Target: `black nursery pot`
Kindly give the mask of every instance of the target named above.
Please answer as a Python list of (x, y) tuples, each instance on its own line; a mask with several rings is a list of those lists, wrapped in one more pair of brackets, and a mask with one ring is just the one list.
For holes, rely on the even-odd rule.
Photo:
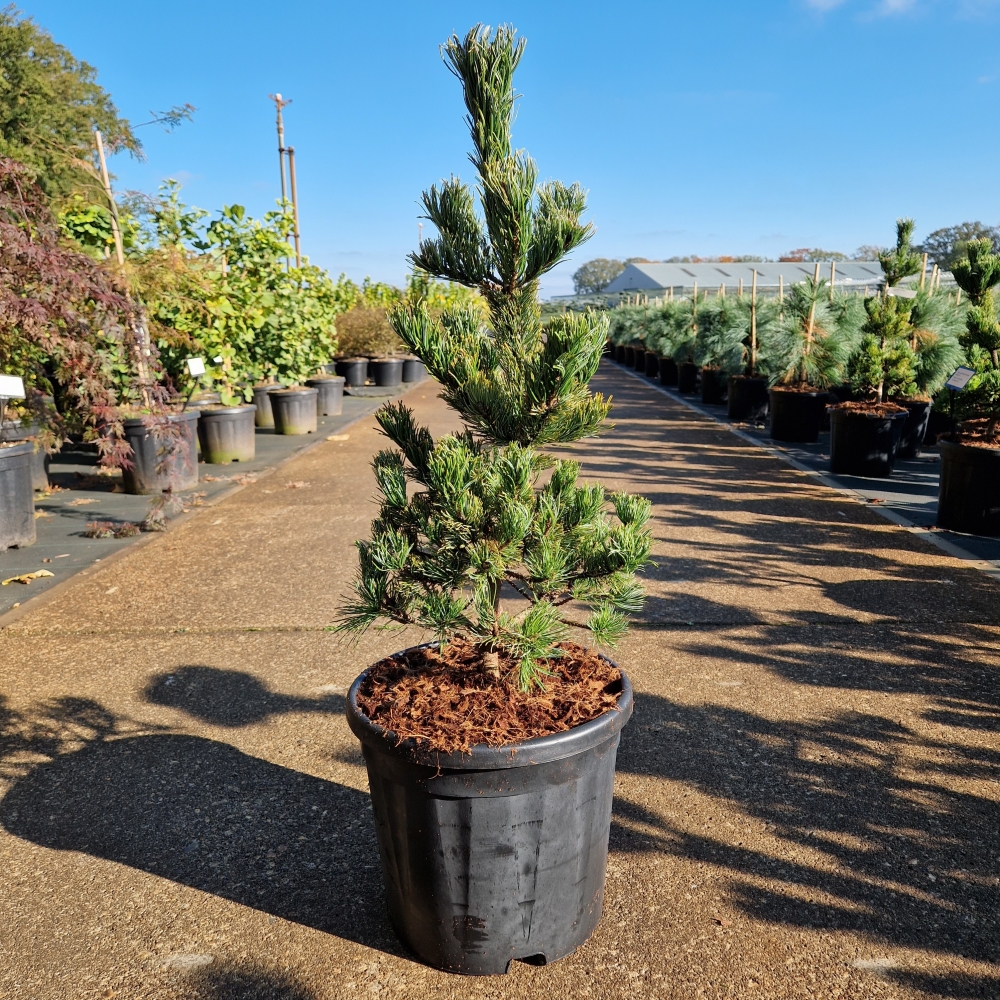
[(336, 361), (336, 374), (343, 376), (347, 387), (364, 386), (367, 380), (368, 362), (367, 357), (344, 358)]
[(906, 412), (881, 415), (854, 410), (832, 408), (830, 412), (831, 421), (830, 468), (833, 473), (876, 478), (885, 478), (891, 475), (896, 457), (901, 434), (908, 417)]
[(701, 369), (701, 396), (703, 404), (722, 404), (725, 400), (726, 383), (724, 379), (724, 374), (721, 369), (706, 366)]
[(34, 513), (34, 496), (32, 482), (32, 465), (34, 450), (34, 441), (24, 441), (19, 443), (0, 447), (0, 552), (13, 547), (20, 548), (33, 544), (36, 540), (36, 529)]
[(1000, 535), (1000, 449), (974, 447), (940, 439), (941, 462), (937, 519), (938, 527), (958, 532), (995, 537)]
[(929, 400), (919, 401), (901, 399), (897, 401), (899, 405), (905, 407), (908, 412), (908, 417), (902, 431), (897, 457), (903, 459), (910, 459), (918, 457), (928, 428), (933, 403)]
[(623, 364), (628, 368), (634, 368), (635, 350), (633, 346), (624, 346), (624, 353)]
[(307, 387), (317, 389), (317, 415), (322, 416), (333, 416), (342, 414), (343, 402), (343, 391), (345, 383), (344, 376), (326, 375), (307, 379), (305, 383)]
[(678, 367), (678, 380), (677, 384), (679, 393), (684, 394), (696, 394), (698, 390), (697, 381), (699, 370), (697, 365), (691, 362), (682, 362)]
[(198, 481), (196, 430), (200, 411), (194, 410), (160, 416), (130, 418), (123, 421), (124, 437), (133, 450), (131, 469), (123, 469), (123, 485), (126, 493), (136, 495), (154, 494), (167, 491), (178, 492), (195, 487)]
[(275, 433), (283, 435), (300, 435), (317, 432), (317, 405), (318, 389), (303, 387), (285, 389), (272, 393), (270, 397), (274, 419)]
[(656, 352), (646, 350), (645, 355), (645, 374), (649, 377), (656, 378), (659, 371), (659, 358)]
[(31, 461), (31, 470), (32, 486), (34, 490), (45, 490), (49, 487), (48, 474), (50, 463), (50, 457), (42, 447), (35, 441), (40, 429), (37, 422), (26, 423), (20, 420), (4, 421), (0, 441), (8, 443), (19, 443), (27, 440), (34, 446)]
[(633, 360), (633, 366), (635, 370), (644, 373), (646, 366), (646, 349), (641, 345), (634, 347)]
[(623, 672), (618, 709), (568, 731), (499, 748), (478, 745), (467, 753), (441, 754), (414, 749), (411, 739), (398, 744), (360, 712), (356, 699), (366, 673), (357, 678), (348, 695), (347, 721), (361, 742), (367, 769), (389, 915), (399, 937), (420, 959), (437, 968), (472, 975), (503, 974), (515, 958), (543, 965), (569, 954), (585, 942), (598, 924), (602, 911), (616, 756), (621, 731), (632, 713), (632, 689)]
[(730, 420), (745, 421), (762, 419), (766, 415), (769, 397), (767, 380), (763, 377), (731, 376), (728, 381), (727, 415)]
[(402, 376), (403, 383), (413, 383), (421, 381), (427, 376), (426, 366), (418, 357), (407, 357), (403, 359)]
[(253, 403), (256, 408), (255, 425), (260, 428), (274, 428), (274, 421), (270, 397), (270, 393), (284, 388), (284, 384), (274, 383), (254, 386), (252, 390), (253, 394)]
[(626, 358), (626, 352), (627, 348), (623, 345), (617, 345), (615, 348), (614, 358), (618, 364), (625, 364)]
[(230, 407), (219, 406), (201, 408), (199, 412), (198, 435), (201, 449), (202, 461), (211, 464), (228, 464), (235, 461), (252, 461), (255, 456), (255, 421), (256, 409), (251, 405), (239, 405)]
[(815, 443), (818, 439), (829, 395), (821, 390), (801, 391), (772, 387), (770, 391), (770, 437), (775, 440), (796, 443)]
[(676, 387), (678, 383), (678, 367), (672, 358), (659, 358), (659, 377), (662, 385), (670, 387)]
[(369, 363), (369, 372), (376, 386), (385, 387), (393, 387), (398, 386), (402, 383), (403, 363), (402, 357), (384, 357), (371, 359)]

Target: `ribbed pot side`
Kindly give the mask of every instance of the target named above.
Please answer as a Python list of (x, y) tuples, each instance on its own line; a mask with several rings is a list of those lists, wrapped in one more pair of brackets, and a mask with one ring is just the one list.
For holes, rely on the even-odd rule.
[(979, 448), (943, 440), (939, 442), (941, 454), (941, 465), (937, 519), (938, 527), (959, 532), (995, 537), (1000, 535), (1000, 449)]
[(0, 448), (0, 552), (13, 547), (21, 548), (32, 544), (36, 541), (36, 524), (34, 514), (34, 496), (32, 482), (32, 465), (34, 444), (31, 440)]
[(515, 958), (543, 965), (570, 954), (589, 938), (601, 918), (611, 816), (616, 754), (621, 731), (632, 712), (632, 689), (624, 673), (618, 709), (573, 730), (501, 748), (478, 746), (465, 754), (422, 753), (405, 744), (397, 746), (358, 710), (356, 698), (365, 673), (350, 688), (347, 712), (349, 724), (361, 741), (367, 768), (389, 914), (399, 937), (425, 962), (443, 970), (472, 975), (503, 974)]

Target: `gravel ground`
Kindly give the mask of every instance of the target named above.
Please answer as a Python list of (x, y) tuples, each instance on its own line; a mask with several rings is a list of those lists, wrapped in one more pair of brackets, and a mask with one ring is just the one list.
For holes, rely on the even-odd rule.
[[(374, 482), (366, 463), (383, 442), (371, 419), (157, 539), (84, 576), (50, 603), (0, 621), (0, 996), (14, 1000), (108, 997), (331, 1000), (343, 998), (760, 997), (997, 997), (999, 993), (997, 584), (608, 366), (596, 386), (616, 396), (615, 429), (576, 449), (586, 473), (647, 494), (655, 504), (656, 564), (647, 575), (651, 600), (618, 656), (636, 686), (636, 712), (621, 741), (604, 919), (592, 939), (574, 955), (545, 969), (516, 963), (506, 977), (463, 979), (428, 970), (408, 957), (387, 925), (364, 768), (343, 716), (343, 695), (360, 668), (417, 636), (370, 636), (354, 648), (324, 630), (354, 567), (352, 541), (367, 532)], [(407, 398), (438, 432), (455, 424), (428, 385)]]

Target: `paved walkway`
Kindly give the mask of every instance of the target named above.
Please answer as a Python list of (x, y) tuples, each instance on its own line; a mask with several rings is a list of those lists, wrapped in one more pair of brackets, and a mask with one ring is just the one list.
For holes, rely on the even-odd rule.
[[(997, 583), (607, 365), (596, 383), (616, 396), (615, 429), (577, 449), (589, 473), (653, 498), (658, 566), (649, 573), (650, 602), (618, 656), (637, 687), (636, 713), (622, 740), (604, 919), (590, 943), (549, 969), (516, 964), (508, 977), (467, 981), (428, 970), (407, 958), (387, 925), (362, 760), (343, 717), (343, 694), (361, 667), (414, 637), (372, 635), (354, 649), (324, 630), (355, 565), (351, 541), (367, 531), (374, 483), (366, 462), (383, 441), (369, 417), (343, 442), (325, 442), (289, 465), (86, 578), (0, 631), (0, 996), (17, 1000), (106, 997), (331, 1000), (343, 998), (766, 997), (995, 997), (998, 993), (998, 595)], [(455, 424), (427, 385), (407, 397), (436, 430)]]

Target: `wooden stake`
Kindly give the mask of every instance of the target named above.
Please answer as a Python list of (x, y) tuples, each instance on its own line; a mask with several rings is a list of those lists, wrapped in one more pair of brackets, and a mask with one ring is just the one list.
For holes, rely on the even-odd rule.
[(106, 163), (104, 148), (101, 133), (98, 129), (94, 129), (94, 134), (99, 160), (102, 181), (108, 201), (117, 261), (120, 267), (124, 266), (123, 244), (120, 230), (117, 206), (113, 195)]
[(301, 255), (299, 221), (299, 212), (298, 207), (295, 162), (295, 152), (294, 147), (289, 146), (287, 150), (288, 154), (291, 196), (293, 208), (294, 228), (294, 236), (296, 256), (296, 264), (297, 268), (301, 268), (302, 262)]
[(779, 289), (778, 291), (779, 303), (783, 303), (783, 275), (779, 273)]
[(725, 283), (720, 283), (719, 291), (718, 293), (718, 297), (724, 299), (725, 297)]
[(928, 259), (928, 253), (924, 252), (922, 256), (922, 265), (919, 283), (918, 287), (922, 289), (925, 285), (926, 267)]
[(743, 281), (742, 276), (738, 282), (738, 290), (737, 292), (738, 298), (742, 298), (743, 294)]
[(834, 292), (836, 269), (836, 261), (831, 260), (831, 268), (830, 283), (829, 299), (832, 304), (834, 298)]

